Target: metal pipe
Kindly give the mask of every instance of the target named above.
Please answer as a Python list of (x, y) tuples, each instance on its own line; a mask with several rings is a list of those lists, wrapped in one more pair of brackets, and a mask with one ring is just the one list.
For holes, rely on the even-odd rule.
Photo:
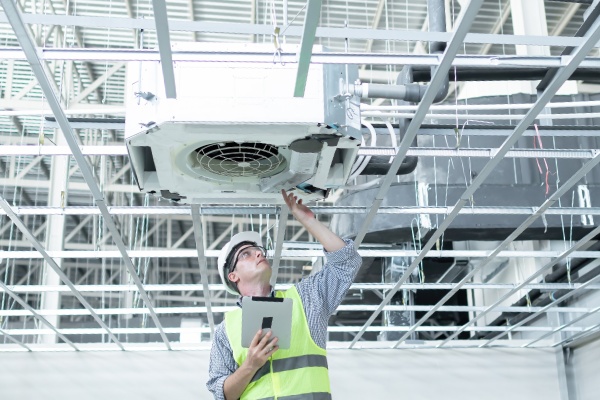
[[(417, 103), (421, 101), (425, 95), (428, 85), (413, 84), (412, 70), (411, 66), (405, 65), (402, 70), (397, 79), (397, 85), (369, 84), (365, 84), (354, 85), (350, 88), (350, 92), (364, 98), (378, 98), (393, 99)], [(429, 32), (446, 32), (445, 0), (427, 0)], [(449, 87), (449, 79), (447, 76), (440, 86), (433, 102), (436, 103), (444, 100), (447, 95)], [(441, 54), (445, 50), (446, 42), (430, 42), (430, 54)], [(433, 76), (438, 67), (436, 64), (430, 67), (430, 77)]]

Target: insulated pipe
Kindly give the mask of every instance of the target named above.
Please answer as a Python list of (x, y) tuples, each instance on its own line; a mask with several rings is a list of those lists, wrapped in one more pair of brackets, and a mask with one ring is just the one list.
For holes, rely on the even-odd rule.
[[(407, 95), (403, 100), (416, 103), (420, 102), (423, 97), (428, 85), (419, 85), (413, 83), (413, 71), (412, 66), (404, 66), (397, 78), (397, 84), (402, 85), (407, 87)], [(428, 23), (430, 32), (446, 32), (445, 0), (428, 0)], [(449, 88), (449, 78), (447, 78), (441, 86), (433, 101), (435, 103), (443, 101), (447, 95)], [(441, 53), (444, 51), (446, 44), (443, 42), (430, 42), (430, 54)], [(436, 67), (431, 66), (430, 77), (434, 74)]]
[(419, 85), (414, 84), (406, 85), (393, 85), (375, 84), (363, 83), (358, 85), (353, 85), (351, 88), (354, 94), (362, 98), (382, 98), (389, 99), (406, 100), (409, 98), (421, 98), (424, 93), (425, 89)]
[[(446, 23), (445, 4), (445, 0), (427, 0), (428, 12), (428, 23), (430, 32), (446, 32)], [(445, 42), (430, 42), (430, 54), (441, 53), (445, 50), (446, 44)]]
[[(427, 0), (428, 10), (429, 32), (446, 32), (446, 23), (445, 0)], [(433, 102), (435, 103), (443, 101), (447, 96), (449, 88), (449, 79), (445, 79), (444, 83), (441, 86)], [(430, 54), (442, 54), (446, 47), (446, 43), (442, 42), (430, 42)], [(431, 68), (431, 76), (433, 76), (437, 67), (433, 66)]]
[[(502, 81), (525, 80), (539, 80), (544, 78), (548, 72), (548, 68), (508, 68), (491, 66), (488, 68), (483, 68), (463, 66), (458, 66), (451, 68), (448, 74), (450, 80), (463, 82), (468, 81)], [(578, 68), (571, 76), (568, 80), (582, 80), (596, 82), (600, 79), (600, 72), (598, 68)], [(422, 82), (428, 82), (432, 75), (429, 67), (425, 66), (412, 66), (413, 81)]]
[[(391, 165), (389, 156), (372, 156), (370, 160), (363, 170), (360, 173), (360, 175), (386, 175), (389, 170)], [(412, 172), (416, 169), (418, 162), (418, 158), (411, 156), (406, 156), (396, 172), (396, 175), (404, 175), (408, 174)]]
[[(412, 66), (404, 66), (397, 79), (397, 85), (369, 84), (364, 83), (353, 85), (349, 85), (349, 92), (362, 98), (380, 98), (400, 100), (410, 102), (417, 103), (421, 101), (429, 85), (422, 85), (413, 83), (412, 70)], [(427, 0), (429, 32), (446, 32), (445, 0)], [(449, 78), (446, 78), (435, 97), (434, 103), (443, 101), (447, 95), (449, 88)], [(445, 50), (446, 42), (430, 42), (430, 54), (441, 54)], [(436, 67), (432, 65), (430, 73), (433, 77)]]
[(572, 3), (591, 4), (593, 3), (593, 0), (548, 0), (551, 2), (561, 2)]

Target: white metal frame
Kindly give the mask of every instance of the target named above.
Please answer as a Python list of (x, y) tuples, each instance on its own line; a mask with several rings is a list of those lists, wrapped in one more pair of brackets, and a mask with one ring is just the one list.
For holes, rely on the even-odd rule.
[[(316, 215), (365, 214), (356, 242), (362, 257), (409, 257), (413, 259), (404, 277), (392, 284), (352, 284), (352, 292), (370, 291), (383, 298), (379, 305), (341, 305), (337, 312), (373, 312), (363, 326), (331, 326), (328, 331), (356, 333), (352, 342), (339, 345), (361, 348), (371, 346), (360, 341), (365, 332), (402, 331), (399, 341), (377, 345), (395, 349), (415, 346), (407, 341), (413, 332), (446, 332), (445, 340), (426, 343), (420, 348), (496, 346), (519, 347), (560, 346), (594, 332), (599, 326), (574, 326), (599, 312), (599, 307), (579, 307), (561, 304), (583, 293), (600, 290), (600, 277), (573, 284), (534, 282), (538, 277), (562, 260), (600, 258), (600, 252), (585, 248), (600, 231), (597, 227), (564, 251), (513, 251), (506, 248), (538, 218), (548, 215), (573, 216), (600, 216), (600, 208), (552, 206), (600, 162), (600, 152), (595, 149), (547, 149), (535, 151), (511, 148), (521, 136), (534, 135), (529, 127), (535, 119), (546, 118), (545, 109), (575, 106), (547, 103), (576, 68), (600, 68), (600, 58), (589, 53), (597, 49), (600, 36), (599, 20), (585, 37), (513, 35), (496, 34), (509, 16), (505, 10), (490, 34), (469, 32), (484, 0), (471, 0), (463, 10), (452, 33), (378, 29), (384, 4), (381, 0), (367, 29), (317, 27), (320, 11), (326, 5), (310, 0), (303, 26), (285, 26), (287, 37), (303, 39), (299, 54), (281, 51), (279, 61), (297, 65), (296, 95), (302, 95), (306, 73), (311, 63), (351, 63), (384, 66), (414, 65), (438, 67), (419, 107), (363, 106), (363, 116), (413, 118), (400, 147), (360, 149), (360, 156), (387, 155), (394, 157), (389, 170), (394, 171), (405, 156), (432, 157), (488, 158), (489, 162), (453, 206), (380, 207), (396, 176), (390, 172), (384, 177), (371, 207), (316, 206)], [(0, 215), (8, 215), (25, 239), (9, 241), (10, 250), (0, 250), (0, 258), (28, 262), (31, 270), (44, 260), (60, 275), (66, 286), (8, 285), (0, 280), (0, 292), (12, 298), (23, 310), (0, 310), (0, 317), (33, 317), (48, 328), (22, 329), (0, 329), (0, 333), (13, 344), (0, 345), (0, 351), (16, 349), (30, 351), (52, 348), (29, 343), (27, 337), (47, 334), (59, 337), (64, 342), (53, 349), (84, 350), (92, 346), (72, 343), (65, 335), (108, 335), (114, 343), (104, 347), (124, 350), (157, 349), (152, 343), (144, 347), (118, 341), (117, 334), (159, 334), (162, 340), (161, 349), (185, 348), (166, 337), (184, 332), (214, 334), (215, 316), (231, 309), (234, 300), (223, 296), (223, 289), (209, 265), (219, 253), (203, 240), (208, 234), (201, 219), (216, 221), (221, 217), (276, 216), (273, 280), (282, 289), (283, 263), (292, 260), (306, 262), (323, 254), (318, 244), (284, 241), (290, 228), (298, 227), (289, 218), (288, 207), (256, 206), (110, 206), (110, 196), (137, 192), (133, 185), (116, 183), (129, 171), (127, 166), (107, 180), (94, 171), (92, 158), (119, 162), (128, 154), (115, 131), (122, 131), (122, 123), (72, 123), (66, 115), (120, 114), (125, 110), (114, 105), (87, 104), (88, 97), (100, 97), (100, 88), (121, 71), (127, 60), (161, 61), (167, 97), (176, 97), (173, 61), (273, 63), (274, 53), (171, 51), (171, 38), (181, 31), (191, 33), (196, 40), (199, 34), (273, 35), (273, 27), (257, 23), (256, 7), (250, 23), (219, 23), (168, 19), (166, 1), (153, 0), (154, 19), (134, 18), (129, 4), (128, 18), (66, 15), (21, 12), (12, 0), (1, 0), (0, 22), (9, 22), (21, 47), (0, 49), (0, 57), (7, 61), (12, 75), (16, 64), (27, 60), (36, 78), (24, 87), (20, 96), (40, 85), (47, 111), (33, 109), (35, 102), (12, 98), (0, 99), (2, 107), (14, 102), (20, 109), (0, 111), (0, 118), (12, 118), (13, 127), (21, 133), (27, 128), (19, 119), (53, 114), (57, 120), (44, 129), (62, 129), (69, 146), (36, 145), (36, 138), (29, 144), (1, 146), (0, 157), (5, 157), (13, 174), (0, 182), (10, 188), (48, 188), (49, 182), (24, 178), (44, 164), (44, 157), (68, 155), (76, 161), (69, 174), (81, 180), (67, 184), (68, 195), (92, 194), (94, 206), (12, 206), (2, 197)], [(452, 135), (419, 128), (426, 118), (455, 118), (455, 114), (439, 114), (434, 111), (455, 111), (457, 107), (430, 105), (439, 87), (452, 66), (524, 68), (541, 67), (560, 69), (550, 84), (534, 104), (509, 107), (529, 110), (525, 115), (513, 116), (519, 123), (515, 130), (498, 130), (494, 133), (507, 138), (501, 147), (481, 149), (413, 148), (409, 146), (418, 134)], [(539, 206), (527, 207), (467, 207), (471, 197), (504, 158), (580, 159), (584, 165)], [(44, 25), (46, 39), (56, 27), (129, 29), (140, 30), (155, 31), (159, 50), (43, 47), (28, 32), (30, 24)], [(527, 219), (493, 250), (431, 250), (457, 215), (523, 215)], [(438, 214), (446, 217), (421, 250), (399, 250), (362, 243), (375, 216), (390, 214)], [(62, 215), (80, 218), (75, 231), (101, 218), (114, 244), (102, 243), (102, 249), (68, 240), (64, 251), (46, 251), (35, 236), (45, 229), (44, 223), (33, 228), (24, 220), (47, 215)], [(159, 245), (138, 249), (126, 244), (130, 238), (119, 224), (121, 217), (146, 219), (164, 217), (193, 226), (166, 247)], [(107, 260), (121, 259), (134, 285), (79, 284), (58, 267), (54, 259), (91, 260), (100, 258)], [(201, 284), (143, 283), (135, 268), (134, 259), (152, 257), (164, 260), (197, 260)], [(449, 284), (408, 283), (409, 277), (423, 259), (433, 257), (483, 258), (461, 281)], [(551, 258), (524, 281), (512, 284), (469, 282), (472, 277), (497, 257), (541, 259)], [(494, 45), (576, 46), (570, 57), (554, 56), (472, 55), (458, 54), (464, 44), (484, 44), (483, 55)], [(90, 83), (78, 76), (82, 88), (67, 107), (46, 63), (84, 63)], [(374, 51), (376, 41), (448, 41), (448, 45), (443, 56)], [(570, 290), (544, 307), (515, 307), (503, 303), (520, 290)], [(76, 297), (86, 308), (37, 309), (24, 301), (21, 295), (36, 294), (54, 292)], [(391, 305), (390, 300), (398, 290), (449, 290), (442, 300), (433, 306)], [(505, 294), (489, 306), (449, 306), (445, 302), (459, 290), (499, 290)], [(366, 40), (366, 52), (311, 52), (316, 38)], [(413, 311), (426, 313), (414, 325), (401, 328), (372, 325), (381, 311)], [(162, 327), (159, 315), (191, 315), (206, 315), (208, 326), (196, 329)], [(122, 295), (129, 293), (141, 296), (144, 307), (93, 307), (89, 302), (107, 294)], [(473, 316), (464, 326), (425, 327), (424, 322), (436, 312), (471, 312)], [(122, 315), (149, 315), (156, 327), (130, 328), (109, 327), (102, 317)], [(491, 312), (522, 312), (530, 315), (513, 326), (474, 325)], [(75, 129), (113, 130), (111, 145), (83, 146)], [(92, 317), (102, 328), (66, 328), (52, 325), (44, 316)], [(181, 307), (155, 307), (162, 292), (186, 292), (181, 301), (201, 301), (203, 306)], [(559, 326), (535, 326), (526, 324), (549, 312), (572, 317)], [(461, 332), (496, 332), (494, 337), (486, 341), (455, 340)], [(522, 341), (501, 338), (513, 332), (539, 332), (537, 339)], [(157, 236), (163, 222), (157, 222), (143, 237)], [(178, 247), (193, 233), (195, 249)], [(93, 70), (95, 64), (116, 62), (102, 73)], [(576, 136), (576, 132), (550, 131), (547, 136)], [(557, 342), (553, 338), (557, 332), (570, 332), (571, 336)], [(465, 131), (465, 135), (485, 135), (484, 129)], [(218, 233), (216, 243), (223, 241), (232, 230)], [(25, 168), (17, 169), (16, 162), (32, 159)], [(465, 111), (481, 111), (489, 108), (469, 106)], [(493, 119), (491, 114), (473, 114), (478, 118)], [(597, 118), (599, 113), (586, 113), (586, 118)], [(0, 228), (4, 232), (12, 227), (11, 222)], [(598, 106), (592, 101), (577, 106)], [(596, 135), (597, 131), (586, 131), (582, 135)], [(581, 114), (568, 114), (561, 117), (574, 118)], [(562, 32), (566, 22), (554, 29)], [(90, 267), (84, 278), (95, 271)], [(297, 229), (295, 239), (304, 233)], [(191, 0), (192, 20), (195, 5)], [(189, 295), (198, 291), (203, 297)], [(36, 250), (24, 250), (28, 244)], [(571, 16), (578, 10), (570, 7)]]

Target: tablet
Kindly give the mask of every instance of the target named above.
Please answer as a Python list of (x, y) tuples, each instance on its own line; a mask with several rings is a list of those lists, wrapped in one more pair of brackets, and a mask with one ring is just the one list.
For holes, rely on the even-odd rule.
[(264, 334), (272, 330), (272, 337), (277, 337), (278, 341), (277, 345), (282, 349), (287, 349), (290, 347), (291, 335), (292, 313), (293, 300), (289, 298), (265, 297), (242, 297), (242, 347), (248, 348), (257, 332), (262, 329)]

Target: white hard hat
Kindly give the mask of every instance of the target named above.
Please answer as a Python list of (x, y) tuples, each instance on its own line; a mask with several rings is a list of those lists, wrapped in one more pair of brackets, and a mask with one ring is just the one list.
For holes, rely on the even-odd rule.
[(219, 275), (227, 291), (238, 296), (240, 294), (229, 280), (227, 276), (229, 272), (229, 266), (225, 265), (230, 252), (233, 249), (239, 244), (243, 242), (252, 242), (259, 246), (262, 246), (261, 236), (258, 232), (251, 231), (241, 232), (233, 236), (229, 242), (224, 245), (219, 254), (218, 259), (218, 269)]

